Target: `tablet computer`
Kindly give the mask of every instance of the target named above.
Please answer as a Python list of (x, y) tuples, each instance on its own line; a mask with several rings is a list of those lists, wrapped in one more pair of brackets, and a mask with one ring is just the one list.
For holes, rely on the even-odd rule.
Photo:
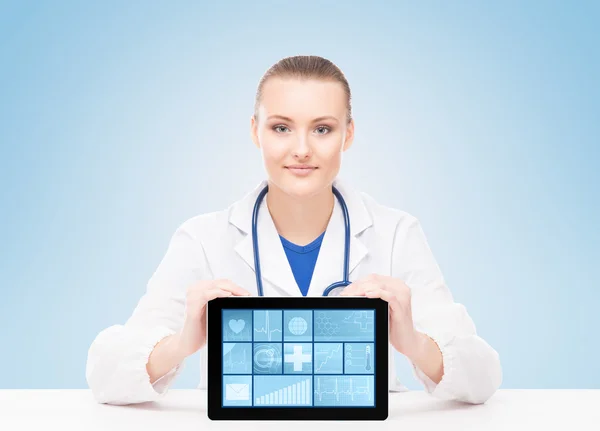
[(207, 350), (208, 362), (207, 400), (209, 419), (216, 420), (383, 420), (388, 417), (388, 303), (376, 297), (239, 297), (217, 298), (208, 302)]

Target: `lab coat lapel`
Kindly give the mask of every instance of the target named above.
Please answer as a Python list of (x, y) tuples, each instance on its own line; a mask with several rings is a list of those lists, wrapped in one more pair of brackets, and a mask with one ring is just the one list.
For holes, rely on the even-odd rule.
[[(269, 286), (264, 281), (268, 281), (281, 291), (278, 296), (302, 296), (295, 279), (280, 238), (269, 211), (265, 194), (259, 210), (257, 225), (260, 265), (264, 292), (264, 296), (273, 296), (274, 292), (270, 292)], [(248, 265), (255, 271), (251, 223), (253, 215), (254, 204), (259, 193), (267, 184), (266, 180), (260, 183), (256, 188), (234, 207), (229, 220), (246, 233), (245, 237), (235, 246), (235, 250)], [(257, 287), (255, 279), (253, 284)]]

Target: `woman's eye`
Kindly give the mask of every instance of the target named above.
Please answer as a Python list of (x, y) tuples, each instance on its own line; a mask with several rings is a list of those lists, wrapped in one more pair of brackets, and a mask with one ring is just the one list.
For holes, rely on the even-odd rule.
[[(314, 130), (318, 130), (317, 134), (319, 134), (323, 135), (329, 133), (331, 129), (329, 127), (325, 126), (321, 126)], [(271, 128), (275, 131), (279, 133), (285, 133), (286, 129), (288, 132), (289, 130), (290, 129), (285, 126), (282, 125), (278, 125)]]

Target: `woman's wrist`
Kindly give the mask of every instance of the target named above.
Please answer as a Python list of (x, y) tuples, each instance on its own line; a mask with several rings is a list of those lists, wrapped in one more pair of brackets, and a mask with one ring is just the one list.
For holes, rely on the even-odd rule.
[(407, 358), (416, 363), (420, 361), (424, 354), (427, 340), (428, 337), (424, 334), (415, 330), (414, 330), (411, 342), (407, 344), (406, 352), (402, 352)]
[(147, 370), (152, 384), (161, 377), (168, 373), (172, 369), (181, 363), (187, 357), (182, 348), (181, 337), (179, 332), (162, 339), (154, 348), (149, 357), (147, 365)]
[(434, 383), (438, 384), (443, 376), (444, 372), (443, 356), (436, 342), (425, 333), (417, 332), (416, 333), (417, 340), (406, 356), (431, 379)]
[(169, 341), (169, 354), (173, 362), (178, 364), (187, 358), (191, 354), (187, 352), (186, 347), (183, 341), (181, 332), (177, 332), (172, 335)]

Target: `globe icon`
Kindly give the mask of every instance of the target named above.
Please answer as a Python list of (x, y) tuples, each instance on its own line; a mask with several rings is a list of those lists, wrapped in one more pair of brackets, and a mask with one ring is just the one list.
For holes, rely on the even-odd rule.
[(294, 335), (298, 335), (298, 336), (303, 334), (307, 331), (308, 327), (308, 325), (305, 319), (300, 317), (295, 317), (290, 320), (288, 325), (290, 332)]

